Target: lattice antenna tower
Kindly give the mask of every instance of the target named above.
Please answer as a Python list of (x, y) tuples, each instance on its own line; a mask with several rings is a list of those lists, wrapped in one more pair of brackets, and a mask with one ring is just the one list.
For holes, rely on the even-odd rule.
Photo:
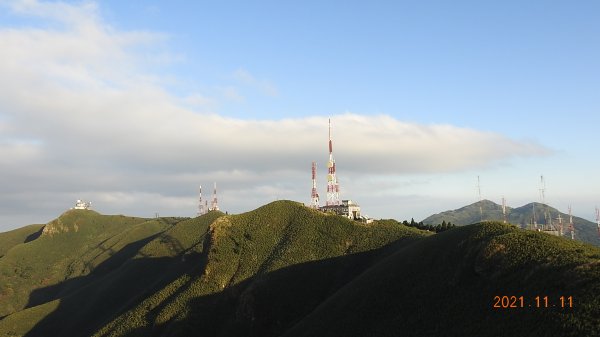
[(202, 198), (202, 188), (200, 184), (199, 191), (199, 199), (198, 212), (198, 216), (205, 214), (206, 212)]
[(312, 161), (312, 181), (311, 198), (310, 207), (315, 209), (319, 209), (319, 196), (317, 190), (316, 178), (317, 166), (316, 162)]
[(569, 212), (569, 228), (571, 236), (571, 239), (574, 240), (574, 227), (573, 223), (572, 210), (570, 204), (568, 208)]
[(537, 229), (538, 224), (537, 223), (537, 219), (535, 207), (535, 202), (533, 202), (532, 205), (532, 221), (533, 229)]
[(506, 205), (506, 200), (504, 196), (502, 198), (502, 207), (503, 219), (503, 223), (507, 224), (507, 220)]
[(329, 158), (328, 165), (327, 188), (327, 195), (326, 206), (335, 206), (340, 205), (339, 184), (336, 175), (336, 167), (335, 162), (332, 151), (331, 126), (331, 121), (329, 118)]
[(213, 197), (210, 210), (217, 211), (219, 210), (217, 195), (217, 185), (215, 181), (214, 186), (213, 193)]
[(563, 230), (562, 215), (559, 213), (557, 218), (559, 226), (558, 228), (559, 232), (559, 236), (563, 237)]
[(481, 177), (477, 176), (477, 189), (479, 201), (480, 218), (480, 222), (484, 221), (483, 220), (483, 215), (482, 200), (481, 191), (480, 178)]
[(551, 219), (549, 224), (548, 209), (547, 205), (546, 207), (545, 196), (545, 192), (546, 188), (544, 176), (542, 174), (540, 177), (540, 198), (542, 206), (544, 210), (543, 215), (544, 213), (544, 223), (542, 226), (542, 231), (546, 225), (546, 227), (550, 226), (551, 228)]
[(595, 209), (596, 214), (596, 218), (598, 233), (600, 236), (600, 210), (597, 206)]

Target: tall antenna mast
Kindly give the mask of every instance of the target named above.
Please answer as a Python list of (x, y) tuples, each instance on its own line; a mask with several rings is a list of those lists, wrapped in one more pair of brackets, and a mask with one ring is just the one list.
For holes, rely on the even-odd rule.
[(202, 189), (200, 184), (199, 191), (199, 199), (198, 212), (198, 216), (205, 214), (205, 210), (204, 205), (202, 199)]
[(504, 196), (502, 198), (502, 207), (503, 219), (503, 223), (507, 223), (506, 206), (506, 200)]
[(559, 223), (559, 236), (563, 237), (563, 228), (562, 217), (561, 213), (559, 213), (557, 219)]
[(537, 230), (537, 220), (535, 208), (535, 202), (533, 202), (532, 205), (532, 221), (533, 229), (536, 230)]
[(542, 230), (543, 230), (550, 225), (551, 226), (548, 221), (548, 207), (546, 206), (545, 199), (545, 188), (546, 190), (545, 180), (543, 175), (541, 175), (540, 178), (540, 198), (542, 206), (544, 209), (544, 223), (542, 226)]
[(329, 118), (329, 158), (328, 165), (327, 192), (327, 196), (326, 205), (329, 206), (340, 205), (339, 188), (339, 184), (336, 175), (336, 170), (335, 161), (333, 157), (332, 150), (331, 127), (331, 121)]
[(574, 227), (573, 223), (572, 210), (570, 204), (568, 208), (569, 212), (569, 227), (571, 235), (571, 239), (574, 240)]
[(482, 201), (481, 191), (480, 178), (481, 177), (477, 176), (477, 187), (479, 202), (480, 218), (480, 222), (484, 221), (483, 220), (483, 216)]
[(213, 197), (210, 210), (217, 211), (219, 210), (218, 202), (217, 197), (217, 186), (216, 181), (214, 184)]
[(540, 177), (540, 199), (542, 204), (545, 204), (545, 187), (546, 189), (544, 177), (542, 174)]
[(596, 213), (596, 219), (598, 231), (599, 236), (600, 234), (600, 210), (597, 206), (595, 209)]
[(319, 209), (319, 196), (317, 191), (316, 178), (317, 164), (313, 160), (312, 165), (312, 183), (311, 198), (310, 207), (315, 209)]

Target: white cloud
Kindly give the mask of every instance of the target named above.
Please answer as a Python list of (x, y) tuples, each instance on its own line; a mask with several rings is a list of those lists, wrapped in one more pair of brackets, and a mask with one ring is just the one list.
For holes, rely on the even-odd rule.
[(245, 97), (241, 94), (239, 93), (238, 89), (234, 86), (217, 86), (216, 88), (219, 93), (220, 93), (222, 97), (229, 101), (239, 102), (243, 102), (245, 101)]
[[(310, 188), (308, 180), (311, 160), (318, 161), (320, 169), (324, 170), (327, 153), (327, 117), (313, 117), (273, 120), (247, 120), (225, 117), (212, 113), (199, 113), (185, 106), (210, 104), (210, 99), (198, 92), (185, 98), (174, 97), (161, 84), (160, 78), (145, 69), (146, 53), (137, 53), (136, 47), (163, 43), (164, 36), (145, 32), (122, 32), (108, 26), (99, 18), (96, 4), (43, 3), (35, 1), (9, 2), (11, 9), (19, 13), (38, 16), (64, 24), (62, 28), (5, 28), (0, 30), (0, 131), (0, 185), (5, 193), (0, 209), (1, 214), (15, 214), (15, 207), (34, 214), (56, 214), (56, 204), (63, 203), (65, 209), (77, 198), (92, 199), (99, 208), (125, 214), (135, 206), (138, 211), (146, 207), (180, 211), (194, 202), (198, 184), (209, 184), (216, 180), (225, 192), (221, 200), (229, 203), (232, 211), (244, 210), (277, 198), (304, 198)], [(347, 113), (332, 116), (334, 149), (342, 180), (349, 175), (398, 175), (419, 172), (450, 172), (492, 166), (518, 157), (546, 155), (548, 150), (534, 143), (513, 140), (498, 134), (447, 125), (422, 125), (404, 122), (385, 115), (373, 116)], [(241, 69), (234, 74), (238, 81), (255, 86), (266, 93), (276, 95), (277, 88)], [(235, 100), (244, 100), (235, 87), (223, 87), (223, 95)]]
[(233, 78), (239, 82), (248, 86), (252, 87), (256, 89), (265, 95), (273, 97), (277, 97), (279, 94), (277, 87), (269, 81), (264, 79), (258, 79), (245, 69), (240, 68), (233, 73)]

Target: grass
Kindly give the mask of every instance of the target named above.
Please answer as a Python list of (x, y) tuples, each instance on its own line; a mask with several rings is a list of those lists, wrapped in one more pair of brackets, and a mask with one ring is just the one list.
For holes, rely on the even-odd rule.
[(0, 233), (0, 258), (2, 258), (11, 248), (20, 244), (25, 243), (31, 241), (39, 236), (44, 225), (35, 224), (37, 225), (31, 225), (20, 228), (6, 232)]
[[(391, 336), (400, 335), (413, 336), (434, 335), (457, 336), (515, 336), (531, 335), (542, 336), (591, 336), (600, 334), (600, 299), (597, 295), (600, 290), (600, 250), (595, 247), (540, 233), (526, 231), (498, 223), (484, 223), (457, 228), (425, 239), (398, 251), (347, 285), (288, 332), (285, 336), (366, 336)], [(548, 296), (555, 306), (561, 296), (572, 296), (577, 300), (574, 309), (548, 308), (535, 308), (535, 296)], [(494, 296), (524, 296), (525, 308), (493, 309)]]
[(103, 262), (118, 254), (129, 242), (163, 231), (166, 225), (145, 219), (121, 216), (104, 216), (92, 211), (82, 210), (70, 210), (45, 226), (42, 234), (35, 240), (13, 246), (0, 261), (0, 316), (8, 315), (30, 307), (45, 303), (64, 296), (83, 285), (76, 280), (93, 272), (97, 274), (106, 273), (115, 268), (127, 258), (117, 261), (111, 265)]
[[(329, 215), (309, 209), (298, 203), (287, 201), (278, 201), (244, 214), (218, 217), (208, 228), (209, 240), (205, 245), (206, 262), (199, 271), (196, 277), (182, 276), (100, 330), (97, 336), (149, 335), (156, 329), (169, 330), (171, 334), (187, 334), (193, 331), (219, 331), (247, 325), (247, 320), (236, 320), (235, 313), (240, 304), (230, 300), (255, 289), (262, 289), (261, 284), (270, 284), (273, 273), (287, 268), (378, 249), (401, 239), (409, 241), (425, 236), (425, 232), (395, 224), (387, 223), (364, 225), (339, 216)], [(335, 268), (336, 272), (328, 276), (326, 267), (321, 267), (319, 273), (313, 275), (310, 286), (306, 285), (311, 291), (303, 293), (303, 298), (293, 298), (295, 293), (279, 291), (279, 299), (287, 296), (289, 301), (309, 301), (297, 306), (302, 314), (306, 314), (337, 288), (331, 285), (338, 278), (337, 284), (345, 282), (368, 266), (373, 256), (355, 264), (342, 264)], [(286, 272), (278, 275), (289, 281), (304, 279), (306, 273)], [(277, 306), (274, 302), (277, 298), (270, 298), (264, 302), (271, 304), (252, 309), (261, 312)], [(280, 323), (277, 331), (290, 326), (297, 317), (291, 317), (284, 323)], [(288, 301), (280, 304), (291, 305)]]
[[(532, 335), (600, 335), (600, 249), (585, 244), (492, 222), (461, 227), (434, 234), (405, 226), (392, 219), (364, 224), (313, 210), (293, 201), (278, 201), (243, 214), (229, 216), (215, 211), (193, 219), (179, 218), (144, 219), (101, 215), (94, 212), (68, 212), (51, 223), (54, 227), (32, 242), (14, 245), (0, 261), (0, 286), (5, 292), (4, 311), (9, 315), (0, 321), (0, 336), (26, 335), (31, 336), (335, 336), (460, 335), (471, 336)], [(495, 295), (523, 295), (531, 304), (535, 296), (548, 296), (556, 303), (559, 296), (573, 296), (576, 305), (572, 310), (542, 309), (492, 309)], [(50, 277), (46, 284), (39, 284), (41, 277)]]

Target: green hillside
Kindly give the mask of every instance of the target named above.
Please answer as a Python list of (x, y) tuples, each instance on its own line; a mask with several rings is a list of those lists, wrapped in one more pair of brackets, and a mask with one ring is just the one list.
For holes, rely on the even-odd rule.
[[(530, 335), (563, 336), (600, 334), (600, 249), (577, 242), (495, 223), (466, 226), (435, 234), (405, 226), (394, 220), (377, 221), (369, 225), (313, 210), (293, 201), (277, 201), (238, 216), (212, 212), (196, 218), (172, 218), (146, 219), (103, 215), (90, 211), (69, 211), (47, 225), (41, 236), (29, 242), (14, 245), (0, 261), (0, 289), (3, 316), (0, 320), (0, 336), (382, 336), (459, 335), (463, 336)], [(547, 296), (555, 306), (560, 296), (573, 297), (573, 308), (546, 308), (492, 309), (495, 295), (522, 296), (526, 305), (532, 304), (536, 296)]]
[(0, 259), (13, 247), (17, 245), (31, 241), (40, 236), (44, 225), (31, 225), (20, 228), (11, 231), (0, 233)]
[(384, 250), (357, 255), (357, 253), (371, 251), (392, 243), (406, 244), (429, 234), (399, 225), (363, 225), (339, 216), (329, 215), (309, 209), (301, 204), (289, 201), (279, 201), (245, 214), (221, 217), (211, 224), (209, 231), (210, 238), (203, 249), (207, 259), (204, 265), (201, 255), (195, 274), (183, 276), (101, 329), (96, 336), (148, 336), (159, 332), (173, 336), (191, 336), (202, 330), (208, 336), (221, 334), (232, 336), (242, 334), (246, 336), (278, 335), (307, 313), (376, 260), (376, 257), (386, 254)]
[[(108, 258), (124, 254), (123, 249), (125, 245), (161, 231), (166, 225), (158, 223), (151, 223), (144, 219), (121, 216), (104, 216), (92, 211), (82, 210), (70, 210), (46, 225), (41, 234), (34, 240), (13, 246), (0, 260), (0, 316), (4, 316), (63, 296), (79, 286), (78, 279), (93, 272), (101, 273), (117, 266), (101, 264)], [(128, 258), (124, 255), (122, 260)]]
[[(531, 231), (526, 231), (498, 223), (485, 223), (461, 227), (429, 237), (398, 251), (349, 283), (291, 329), (283, 336), (537, 336), (600, 336), (600, 249), (585, 244)], [(503, 308), (502, 302), (494, 298), (508, 296), (506, 304), (510, 306), (510, 296), (516, 296), (515, 308)], [(561, 308), (561, 295), (566, 308)], [(568, 307), (572, 296), (573, 308)]]
[[(488, 200), (483, 200), (481, 203), (477, 202), (455, 210), (445, 211), (428, 217), (421, 222), (427, 224), (436, 224), (444, 221), (459, 225), (466, 225), (480, 222), (481, 220), (486, 221), (503, 221), (502, 206)], [(544, 213), (552, 218), (552, 222), (558, 226), (558, 217), (562, 217), (563, 227), (563, 236), (570, 238), (570, 233), (568, 230), (568, 223), (569, 215), (561, 212), (550, 206), (538, 203), (531, 203), (517, 208), (506, 207), (507, 219), (509, 223), (518, 225), (522, 228), (530, 228), (535, 211), (536, 220), (538, 224), (545, 224)], [(600, 236), (597, 229), (597, 224), (579, 217), (573, 216), (573, 222), (575, 230), (575, 239), (595, 245), (600, 247)], [(484, 212), (480, 212), (480, 205), (482, 210)]]

